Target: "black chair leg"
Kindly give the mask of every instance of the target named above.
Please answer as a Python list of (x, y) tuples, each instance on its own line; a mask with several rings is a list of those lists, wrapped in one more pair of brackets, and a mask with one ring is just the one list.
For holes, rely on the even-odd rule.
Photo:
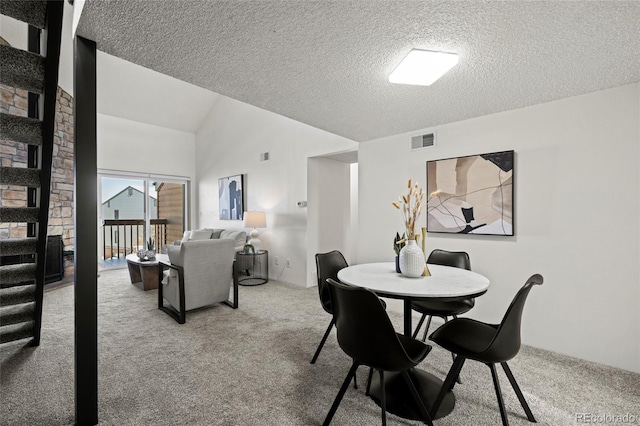
[(491, 371), (495, 390), (498, 401), (500, 412), (502, 419), (503, 426), (507, 426), (509, 425), (506, 411), (499, 383), (496, 369), (495, 364), (487, 364)]
[(372, 378), (373, 372), (373, 368), (370, 368), (368, 378), (366, 390), (365, 394), (366, 396), (370, 396), (370, 389)]
[(530, 422), (536, 422), (532, 412), (529, 407), (511, 371), (506, 362), (502, 362), (501, 364), (511, 384), (511, 385), (515, 392), (527, 416), (527, 417)]
[(413, 339), (416, 339), (416, 337), (426, 317), (426, 314), (422, 314), (422, 315), (412, 336)]
[(422, 341), (425, 342), (427, 337), (428, 331), (429, 330), (432, 319), (432, 316), (429, 316), (425, 330), (423, 336)]
[(418, 408), (418, 409), (422, 416), (425, 423), (430, 426), (434, 426), (433, 425), (431, 418), (416, 388), (407, 371), (403, 371), (402, 375), (407, 385)]
[(466, 359), (458, 354), (455, 361), (449, 371), (443, 384), (442, 385), (437, 397), (433, 404), (431, 408), (430, 417), (435, 418), (437, 412), (443, 400), (446, 393), (452, 390), (455, 383), (455, 379), (458, 375)]
[(310, 363), (313, 364), (315, 363), (327, 339), (329, 334), (335, 323), (333, 316), (331, 320), (331, 321), (319, 345)]
[(381, 412), (382, 420), (382, 426), (386, 426), (386, 393), (385, 389), (384, 372), (383, 370), (379, 370), (380, 379), (381, 393), (381, 408), (382, 414)]
[[(460, 384), (462, 384), (462, 382), (459, 375), (458, 376), (456, 379), (456, 382)], [(453, 361), (455, 362), (456, 356), (453, 352), (451, 352), (451, 356)], [(446, 317), (443, 317), (445, 323), (448, 322), (448, 317), (444, 316)], [(455, 315), (452, 316), (454, 317), (452, 318), (457, 319), (457, 316)]]
[[(463, 359), (460, 365), (456, 374), (456, 380), (453, 381), (449, 390), (453, 390), (454, 387), (456, 383), (461, 383), (459, 379), (461, 370), (463, 365), (466, 360), (466, 359), (467, 358)], [(457, 354), (456, 359), (460, 356), (458, 355)], [(454, 362), (455, 364), (455, 359)]]
[(359, 364), (355, 361), (354, 361), (334, 401), (328, 414), (323, 423), (323, 426), (327, 426), (330, 424), (333, 417), (348, 387), (352, 377), (355, 373), (357, 369)]

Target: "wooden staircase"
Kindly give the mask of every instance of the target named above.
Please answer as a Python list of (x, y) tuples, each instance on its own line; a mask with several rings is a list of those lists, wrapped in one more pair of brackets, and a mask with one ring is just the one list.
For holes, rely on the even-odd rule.
[(0, 256), (20, 256), (33, 262), (0, 266), (0, 345), (29, 338), (32, 346), (39, 346), (40, 338), (43, 294), (45, 279), (45, 264), (53, 147), (54, 141), (56, 98), (64, 1), (2, 0), (0, 4), (0, 14), (29, 24), (29, 52), (0, 44), (0, 84), (29, 91), (28, 118), (0, 112), (0, 137), (4, 140), (28, 144), (28, 168), (0, 167), (0, 185), (20, 186), (27, 189), (27, 207), (6, 207), (0, 204), (0, 223), (27, 223), (27, 238), (0, 239)]

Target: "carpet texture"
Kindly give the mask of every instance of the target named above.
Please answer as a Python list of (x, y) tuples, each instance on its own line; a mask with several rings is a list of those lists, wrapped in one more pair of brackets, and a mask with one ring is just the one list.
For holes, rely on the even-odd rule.
[[(101, 271), (99, 282), (99, 416), (101, 425), (318, 425), (322, 423), (352, 362), (340, 349), (332, 332), (316, 364), (309, 362), (331, 318), (320, 307), (316, 288), (306, 289), (273, 281), (263, 286), (240, 288), (240, 308), (236, 310), (220, 305), (187, 313), (187, 323), (181, 326), (157, 308), (157, 291), (144, 292), (130, 284), (126, 270)], [(1, 352), (1, 386), (0, 425), (65, 425), (74, 423), (73, 285), (45, 293), (44, 313), (41, 346), (37, 348), (4, 347)], [(612, 416), (630, 413), (640, 424), (640, 375), (524, 346), (510, 366), (540, 425), (575, 425), (578, 412)], [(489, 369), (480, 363), (468, 361), (461, 372), (462, 383), (455, 386), (456, 407), (449, 416), (435, 421), (435, 425), (499, 425), (500, 417)], [(340, 425), (380, 425), (380, 408), (364, 394), (367, 370), (362, 366), (358, 372), (359, 389), (349, 388), (331, 424)], [(500, 379), (511, 425), (530, 425), (501, 368)], [(436, 346), (419, 367), (443, 379), (451, 364), (450, 354)], [(420, 424), (388, 414), (389, 425)], [(399, 331), (402, 327), (401, 313), (390, 311), (390, 317)]]

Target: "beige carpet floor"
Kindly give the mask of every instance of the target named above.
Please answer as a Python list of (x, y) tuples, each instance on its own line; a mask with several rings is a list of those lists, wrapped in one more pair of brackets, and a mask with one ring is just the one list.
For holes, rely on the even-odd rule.
[[(126, 270), (102, 271), (99, 281), (99, 417), (101, 425), (315, 425), (321, 424), (350, 366), (350, 359), (340, 350), (333, 331), (315, 366), (308, 364), (331, 318), (320, 307), (316, 288), (306, 289), (273, 281), (263, 286), (240, 288), (240, 308), (235, 310), (223, 305), (199, 310), (188, 314), (186, 324), (180, 325), (157, 308), (157, 291), (144, 292), (130, 284)], [(23, 348), (17, 345), (6, 345), (0, 351), (0, 425), (65, 425), (74, 423), (73, 285), (45, 293), (44, 316), (41, 345), (37, 348)], [(519, 355), (509, 363), (540, 425), (577, 425), (579, 412), (600, 416), (632, 415), (640, 425), (640, 375), (524, 346)], [(463, 383), (456, 386), (456, 408), (449, 416), (435, 421), (435, 425), (499, 425), (500, 419), (489, 369), (480, 363), (467, 362), (462, 372)], [(367, 370), (361, 367), (358, 373), (361, 388), (348, 390), (332, 424), (339, 425), (380, 425), (380, 408), (363, 394)], [(513, 426), (529, 424), (502, 370), (500, 376), (510, 421)], [(420, 368), (444, 378), (451, 363), (450, 354), (435, 346)], [(408, 425), (419, 423), (388, 415), (389, 425)], [(390, 316), (399, 331), (402, 324), (401, 314), (391, 312)]]

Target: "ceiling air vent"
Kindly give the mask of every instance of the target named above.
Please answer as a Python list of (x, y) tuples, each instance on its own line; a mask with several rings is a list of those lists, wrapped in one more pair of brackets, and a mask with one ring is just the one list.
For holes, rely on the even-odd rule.
[(422, 148), (431, 147), (435, 145), (435, 133), (429, 133), (423, 135), (413, 136), (411, 139), (411, 149), (413, 150)]

